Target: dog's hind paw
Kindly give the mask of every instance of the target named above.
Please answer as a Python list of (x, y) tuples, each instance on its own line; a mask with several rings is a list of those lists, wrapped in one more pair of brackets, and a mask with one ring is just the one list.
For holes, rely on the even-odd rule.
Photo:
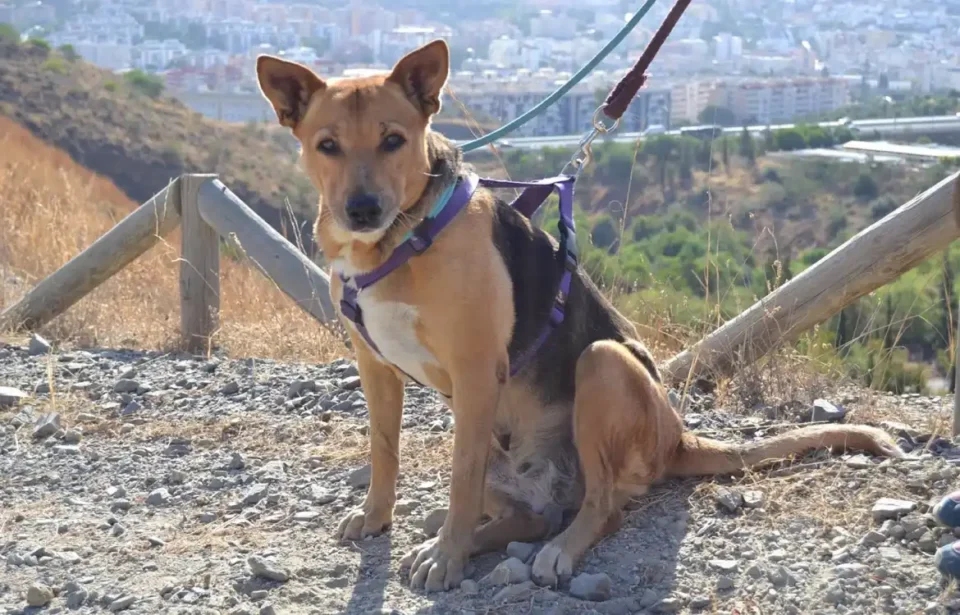
[(360, 540), (369, 536), (376, 536), (389, 529), (392, 522), (392, 514), (389, 510), (385, 513), (376, 509), (364, 506), (359, 508), (349, 511), (339, 524), (337, 535), (341, 541)]
[(532, 577), (538, 585), (556, 587), (560, 581), (572, 576), (574, 563), (572, 558), (559, 546), (549, 542), (538, 552), (532, 567)]
[(400, 563), (402, 568), (410, 567), (410, 579), (411, 587), (415, 589), (424, 589), (428, 592), (449, 590), (459, 586), (464, 577), (464, 568), (467, 554), (450, 552), (452, 548), (438, 537), (427, 541), (407, 554)]

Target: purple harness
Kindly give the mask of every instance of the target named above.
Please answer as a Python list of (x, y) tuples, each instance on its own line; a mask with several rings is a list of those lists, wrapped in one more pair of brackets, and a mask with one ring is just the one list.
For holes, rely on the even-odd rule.
[[(551, 313), (535, 341), (517, 356), (510, 358), (511, 376), (519, 372), (535, 355), (550, 335), (564, 320), (565, 303), (570, 290), (572, 276), (577, 266), (577, 251), (573, 213), (573, 189), (575, 177), (562, 175), (533, 182), (522, 182), (482, 178), (469, 174), (458, 181), (450, 197), (439, 211), (431, 212), (393, 252), (386, 262), (372, 271), (351, 277), (340, 275), (343, 286), (340, 308), (343, 315), (350, 320), (367, 343), (385, 362), (389, 362), (381, 353), (364, 324), (362, 311), (358, 302), (358, 294), (395, 270), (412, 258), (424, 252), (439, 234), (469, 202), (478, 185), (493, 188), (523, 188), (524, 190), (511, 206), (529, 219), (555, 189), (559, 196), (559, 217), (560, 248), (564, 253), (564, 269)], [(423, 384), (404, 372), (412, 381)]]

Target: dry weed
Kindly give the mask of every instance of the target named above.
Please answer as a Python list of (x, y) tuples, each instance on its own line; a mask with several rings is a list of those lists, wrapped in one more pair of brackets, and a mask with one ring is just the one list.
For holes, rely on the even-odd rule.
[[(0, 230), (0, 308), (12, 304), (32, 286), (95, 241), (136, 206), (108, 180), (80, 167), (61, 151), (43, 144), (17, 124), (0, 116)], [(172, 349), (177, 345), (179, 326), (179, 235), (177, 231), (44, 328), (44, 332), (57, 341), (92, 346), (133, 347), (149, 349)], [(265, 357), (285, 360), (326, 361), (347, 354), (342, 343), (303, 312), (273, 284), (252, 267), (224, 258), (221, 265), (221, 328), (212, 342), (234, 356)]]

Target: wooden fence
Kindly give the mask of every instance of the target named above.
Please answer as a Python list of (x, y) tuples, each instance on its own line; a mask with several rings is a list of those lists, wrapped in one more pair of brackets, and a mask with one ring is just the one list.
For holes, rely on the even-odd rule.
[[(324, 325), (337, 318), (329, 293), (329, 275), (259, 217), (213, 175), (189, 174), (175, 180), (94, 243), (40, 283), (17, 302), (0, 313), (0, 330), (38, 328), (50, 321), (139, 256), (180, 223), (182, 227), (182, 256), (180, 269), (181, 337), (185, 350), (203, 352), (218, 327), (220, 238), (241, 247), (246, 256), (299, 306)], [(950, 244), (960, 233), (960, 173), (950, 176), (863, 231), (750, 308), (665, 364), (664, 373), (672, 382), (689, 383), (695, 378), (728, 376), (833, 315), (854, 300), (886, 284)], [(955, 396), (954, 434), (960, 433), (960, 395)], [(960, 391), (960, 369), (957, 382)]]

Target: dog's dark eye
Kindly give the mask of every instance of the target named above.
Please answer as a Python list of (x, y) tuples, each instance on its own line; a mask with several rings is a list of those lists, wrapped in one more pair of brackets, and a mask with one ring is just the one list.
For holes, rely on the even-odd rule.
[(401, 135), (393, 133), (387, 136), (383, 140), (381, 146), (385, 152), (394, 152), (401, 148), (407, 141)]
[(339, 154), (340, 150), (339, 146), (336, 141), (330, 138), (326, 138), (321, 140), (318, 144), (317, 149), (322, 153), (329, 155), (334, 155)]

